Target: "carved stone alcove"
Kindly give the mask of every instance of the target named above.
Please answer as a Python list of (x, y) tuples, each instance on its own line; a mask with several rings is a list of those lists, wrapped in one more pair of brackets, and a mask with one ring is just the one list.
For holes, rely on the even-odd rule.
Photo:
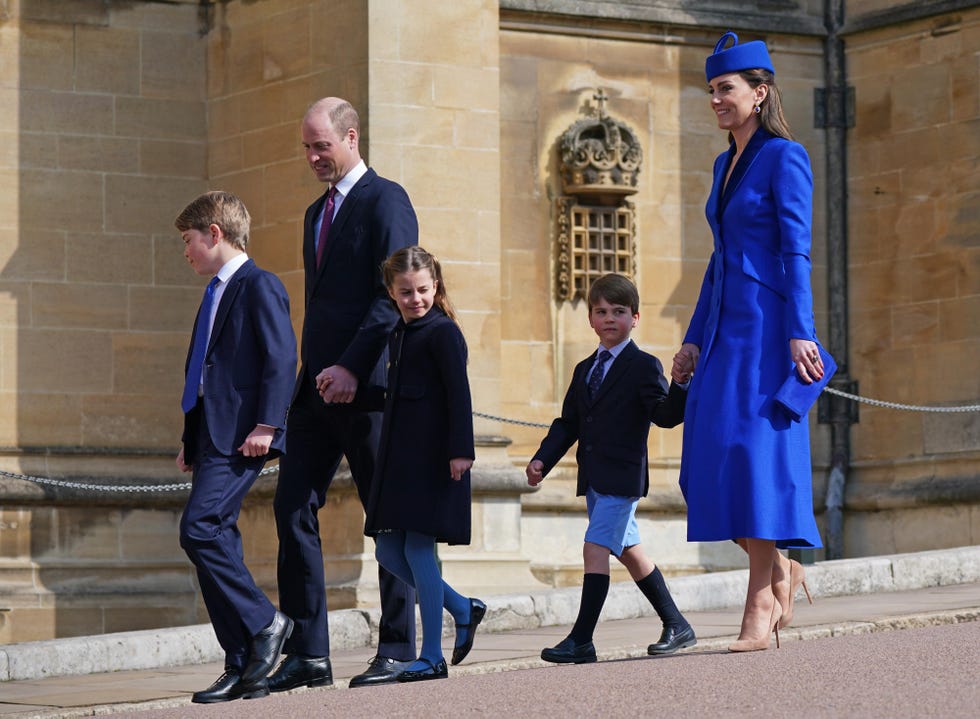
[(633, 130), (624, 123), (609, 116), (605, 110), (607, 95), (600, 89), (592, 96), (596, 103), (592, 114), (573, 123), (559, 138), (561, 194), (556, 200), (556, 297), (560, 302), (586, 297), (590, 284), (601, 275), (614, 272), (634, 278), (636, 271), (635, 206), (626, 198), (638, 191), (637, 180), (643, 152)]

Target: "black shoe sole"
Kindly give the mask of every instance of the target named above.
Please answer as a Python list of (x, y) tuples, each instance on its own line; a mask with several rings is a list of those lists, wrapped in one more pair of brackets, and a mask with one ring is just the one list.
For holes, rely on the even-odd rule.
[(270, 686), (269, 689), (271, 692), (276, 693), (287, 691), (298, 688), (303, 687), (311, 688), (325, 686), (331, 686), (333, 682), (332, 678), (323, 677), (299, 681), (293, 683), (287, 686), (277, 687)]
[(563, 664), (578, 664), (593, 663), (597, 662), (597, 656), (570, 657), (566, 655), (550, 655), (543, 651), (541, 655), (541, 659), (550, 663)]
[(665, 655), (674, 653), (678, 650), (694, 646), (698, 643), (696, 638), (681, 643), (674, 647), (662, 649), (654, 649), (652, 644), (648, 649), (648, 655), (655, 656)]

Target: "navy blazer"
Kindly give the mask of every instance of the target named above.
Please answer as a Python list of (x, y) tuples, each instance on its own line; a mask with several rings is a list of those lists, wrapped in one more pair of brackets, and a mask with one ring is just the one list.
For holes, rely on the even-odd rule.
[(307, 209), (304, 220), (305, 314), (301, 346), (301, 368), (294, 392), (294, 398), (305, 375), (315, 386), (315, 378), (324, 368), (337, 364), (352, 372), (360, 380), (356, 403), (361, 404), (361, 389), (385, 385), (386, 339), (399, 316), (388, 295), (381, 276), (381, 265), (395, 250), (418, 243), (418, 222), (407, 193), (400, 185), (377, 175), (369, 168), (344, 199), (330, 227), (324, 258), (320, 268), (316, 269), (314, 234), (315, 222), (326, 200), (326, 192)]
[[(203, 407), (212, 442), (219, 452), (227, 456), (235, 455), (249, 433), (260, 423), (276, 428), (268, 459), (276, 457), (284, 451), (285, 423), (296, 369), (296, 342), (290, 318), (288, 297), (282, 282), (273, 274), (261, 269), (250, 259), (232, 275), (221, 297), (204, 360), (203, 377), (204, 396)], [(195, 409), (185, 415), (184, 443), (186, 450), (195, 437)], [(192, 339), (198, 322), (209, 320), (198, 312)], [(192, 351), (189, 347), (185, 368), (185, 377)]]
[(545, 476), (577, 440), (578, 471), (577, 495), (582, 496), (589, 487), (602, 494), (632, 497), (646, 496), (649, 488), (647, 452), (647, 441), (651, 422), (667, 429), (683, 422), (687, 391), (671, 383), (669, 388), (659, 359), (641, 350), (631, 340), (611, 364), (595, 397), (589, 398), (586, 377), (596, 360), (596, 352), (577, 365), (563, 404), (561, 416), (555, 419), (533, 458), (543, 461)]

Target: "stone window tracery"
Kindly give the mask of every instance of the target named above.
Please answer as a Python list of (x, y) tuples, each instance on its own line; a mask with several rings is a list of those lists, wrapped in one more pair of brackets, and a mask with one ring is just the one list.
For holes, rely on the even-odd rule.
[(562, 195), (556, 199), (557, 220), (556, 255), (556, 296), (559, 301), (569, 301), (586, 297), (590, 283), (603, 274), (614, 272), (634, 278), (636, 273), (635, 206), (625, 198), (637, 192), (637, 178), (642, 158), (642, 150), (634, 132), (624, 123), (610, 117), (605, 111), (606, 94), (600, 89), (592, 96), (596, 103), (593, 115), (576, 121), (562, 135), (559, 142)]

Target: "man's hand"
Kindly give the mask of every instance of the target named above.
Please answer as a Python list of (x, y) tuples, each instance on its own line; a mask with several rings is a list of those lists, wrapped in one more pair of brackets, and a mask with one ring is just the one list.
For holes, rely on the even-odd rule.
[(530, 461), (525, 470), (529, 486), (537, 486), (544, 478), (542, 473), (544, 466), (543, 462), (535, 459)]
[(345, 368), (339, 365), (333, 365), (322, 370), (316, 377), (316, 386), (324, 402), (328, 404), (335, 403), (349, 403), (353, 401), (358, 385), (358, 378)]
[(450, 470), (452, 478), (457, 481), (461, 480), (464, 473), (472, 467), (473, 463), (473, 459), (462, 457), (464, 458), (454, 458), (450, 460)]
[(248, 435), (243, 443), (238, 449), (245, 457), (261, 457), (268, 454), (274, 436), (275, 428), (265, 425), (257, 425), (255, 429)]

